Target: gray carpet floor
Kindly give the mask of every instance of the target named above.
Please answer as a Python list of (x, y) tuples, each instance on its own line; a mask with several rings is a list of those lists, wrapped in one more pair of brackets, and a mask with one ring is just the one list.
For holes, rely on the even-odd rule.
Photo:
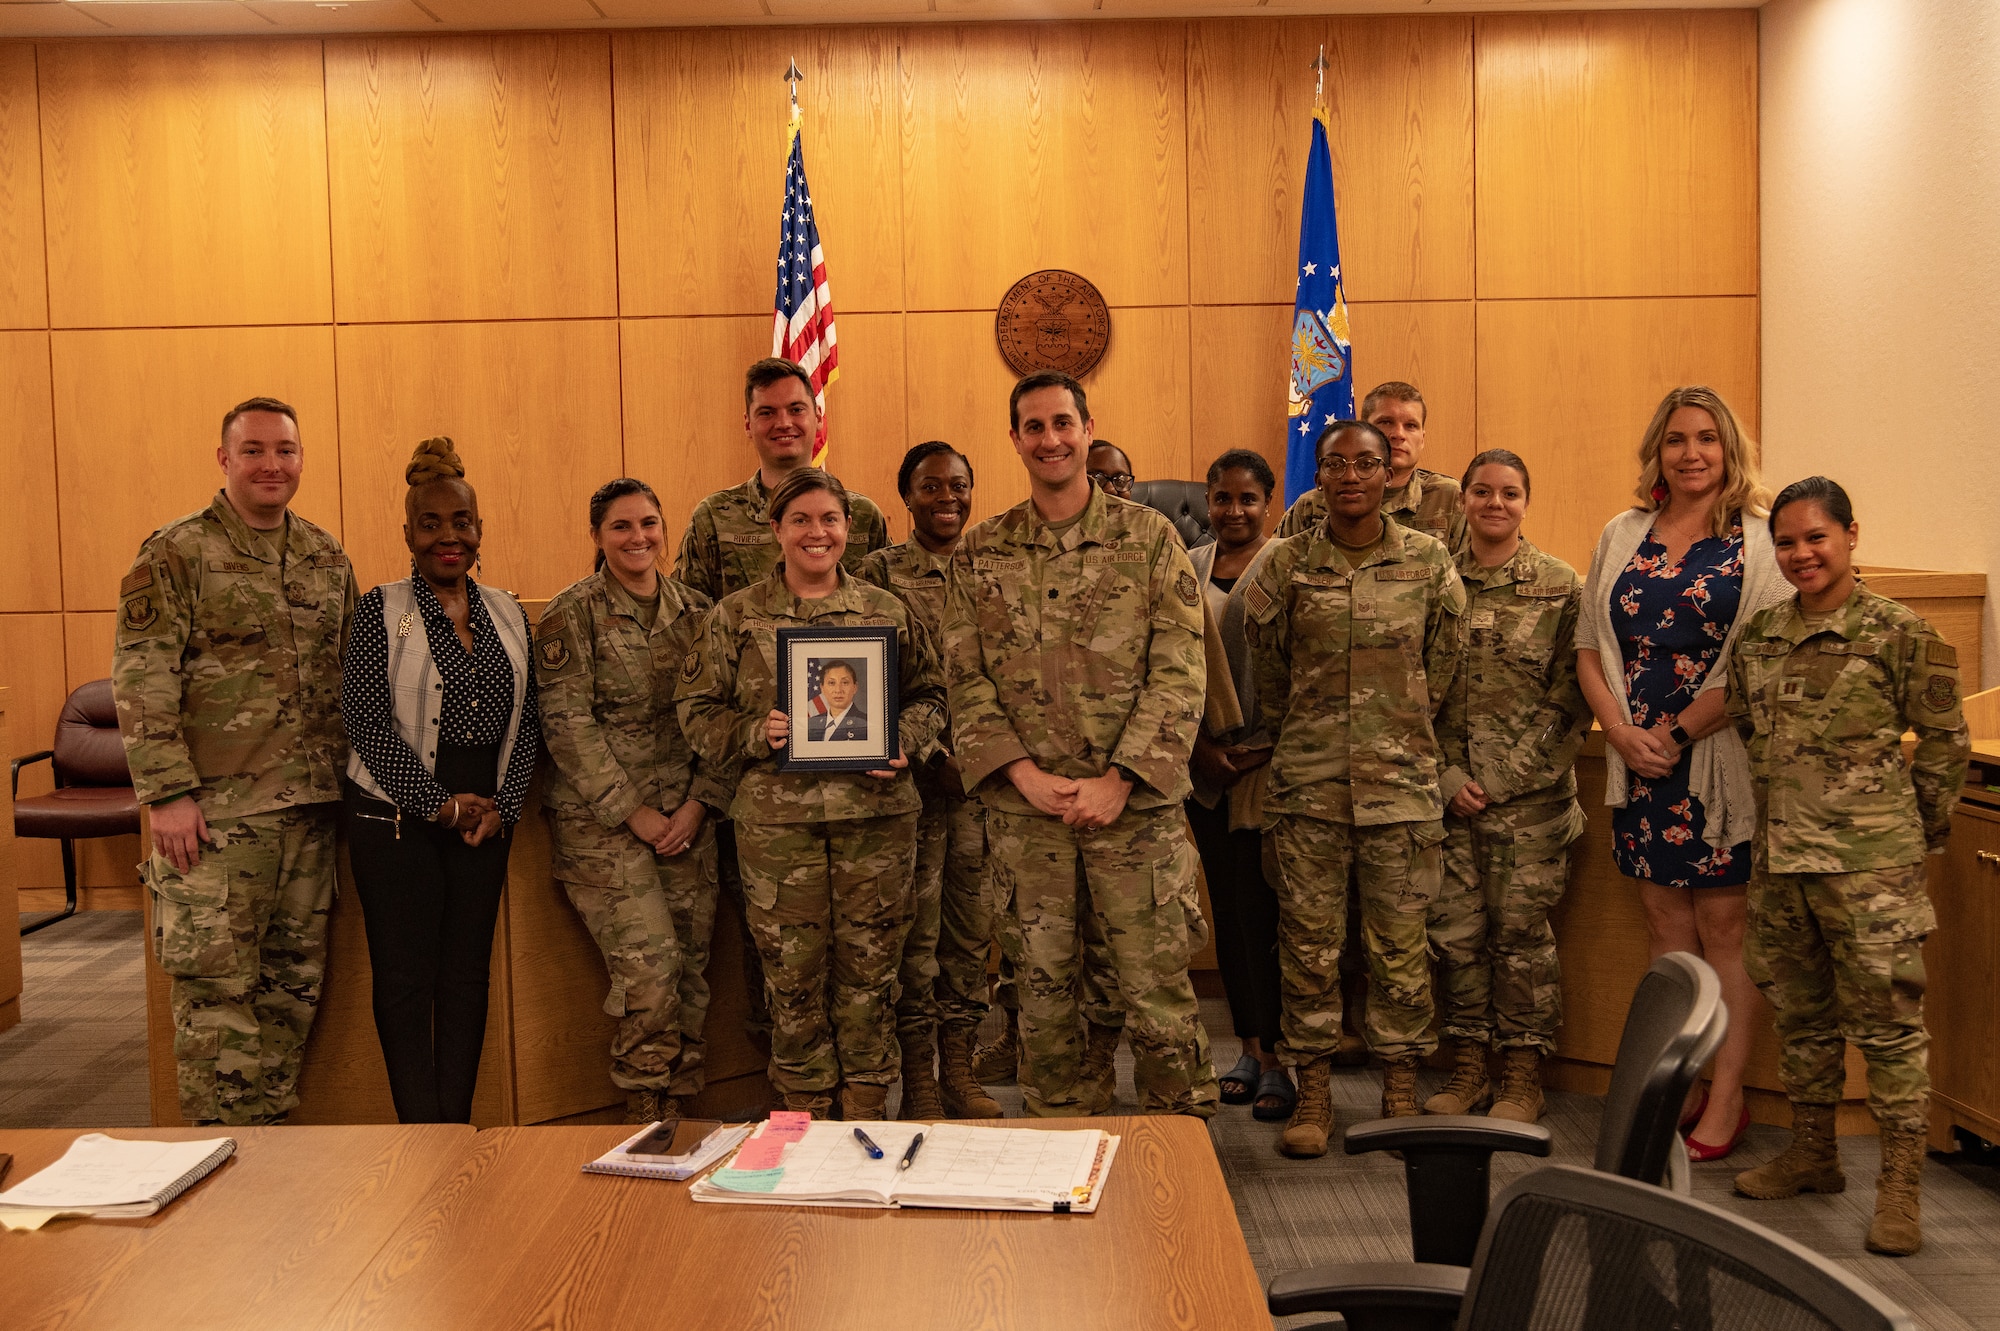
[[(143, 935), (137, 912), (94, 912), (23, 939), (26, 979), (23, 1022), (0, 1036), (0, 1127), (145, 1126), (148, 1120), (144, 1029)], [(1695, 1166), (1695, 1195), (1783, 1233), (1850, 1267), (1901, 1304), (1929, 1331), (2000, 1331), (2000, 1171), (1956, 1157), (1931, 1156), (1924, 1180), (1924, 1251), (1909, 1259), (1867, 1255), (1861, 1244), (1872, 1211), (1877, 1155), (1874, 1138), (1844, 1138), (1841, 1149), (1850, 1187), (1844, 1195), (1758, 1203), (1732, 1195), (1733, 1173), (1777, 1155), (1789, 1137), (1784, 1130), (1758, 1126), (1729, 1161)], [(1409, 1260), (1401, 1164), (1384, 1156), (1346, 1157), (1336, 1149), (1321, 1161), (1289, 1161), (1274, 1150), (1280, 1125), (1256, 1122), (1246, 1107), (1223, 1106), (1210, 1128), (1246, 1243), (1260, 1275), (1334, 1261)], [(1588, 1165), (1601, 1107), (1595, 1097), (1556, 1093), (1544, 1120), (1554, 1133), (1556, 1161)], [(1336, 1073), (1334, 1088), (1340, 1126), (1374, 1117), (1379, 1108), (1379, 1073), (1359, 1068)], [(1121, 1048), (1118, 1113), (1136, 1112), (1129, 1049)], [(1495, 1190), (1535, 1165), (1525, 1158), (1501, 1156), (1494, 1163)], [(1211, 1034), (1231, 1029), (1225, 1004), (1207, 999), (1202, 1014)], [(1216, 1039), (1216, 1062), (1233, 1064), (1237, 1043), (1224, 1034)], [(993, 1091), (1010, 1113), (1020, 1110), (1018, 1087)], [(1280, 1326), (1302, 1325), (1315, 1319), (1285, 1319)], [(1425, 1093), (1441, 1074), (1426, 1074)]]

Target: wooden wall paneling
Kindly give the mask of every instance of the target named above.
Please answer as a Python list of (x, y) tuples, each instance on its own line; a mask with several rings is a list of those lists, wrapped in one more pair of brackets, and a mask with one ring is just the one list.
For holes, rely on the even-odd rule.
[(332, 328), (304, 327), (73, 331), (53, 332), (54, 396), (65, 610), (114, 610), (117, 585), (146, 536), (165, 523), (207, 505), (222, 483), (216, 456), (221, 418), (230, 406), (258, 393), (277, 396), (297, 408), (306, 453), (296, 511), (339, 536), (341, 525), (340, 448), (335, 402)]
[(1483, 297), (1631, 296), (1752, 294), (1758, 290), (1757, 15), (1749, 9), (1657, 12), (1481, 16), (1477, 21), (1479, 295)]
[(0, 327), (42, 327), (47, 322), (42, 169), (35, 47), (26, 43), (0, 43)]
[(323, 69), (316, 43), (282, 41), (224, 42), (55, 44), (40, 48), (43, 147), (46, 165), (51, 321), (59, 327), (307, 323), (331, 319)]
[[(13, 799), (10, 784), (0, 796), (0, 922), (12, 923), (18, 919), (18, 857), (13, 829)], [(24, 977), (19, 934), (14, 928), (0, 930), (0, 1032), (19, 1024)], [(0, 756), (10, 760), (23, 749), (13, 740), (13, 696), (10, 688), (0, 684)]]
[[(72, 691), (88, 682), (110, 676), (116, 617), (115, 611), (67, 613), (62, 616), (66, 690)], [(78, 878), (85, 888), (138, 889), (137, 864), (142, 857), (137, 835), (126, 835), (77, 843)]]
[(617, 307), (609, 39), (604, 34), (329, 40), (325, 49), (336, 307), (341, 321), (535, 318), (614, 315)]
[(587, 500), (597, 485), (622, 473), (617, 323), (594, 321), (342, 326), (338, 331), (343, 482), (349, 549), (362, 588), (407, 576), (409, 562), (402, 533), (405, 466), (417, 442), (439, 434), (453, 437), (478, 495), (485, 528), (481, 578), (523, 597), (547, 598), (591, 569)]
[[(9, 614), (0, 614), (0, 685), (9, 689), (9, 718), (16, 749), (8, 758), (52, 747), (57, 719), (68, 693), (65, 678), (62, 616), (58, 614)], [(19, 887), (61, 886), (63, 879), (58, 842), (41, 840), (21, 840), (16, 851), (15, 866)], [(20, 795), (26, 797), (46, 794), (53, 788), (52, 765), (45, 760), (22, 770)]]
[(1303, 182), (1311, 136), (1313, 76), (1309, 67), (1321, 41), (1327, 42), (1330, 140), (1347, 293), (1350, 300), (1466, 299), (1473, 289), (1472, 29), (1470, 19), (1369, 17), (1344, 19), (1215, 20), (1190, 24), (1188, 68), (1188, 182), (1192, 299), (1197, 303), (1289, 301), (1294, 292)]
[(837, 322), (840, 351), (840, 376), (828, 391), (829, 468), (848, 487), (870, 497), (884, 513), (894, 540), (906, 539), (910, 533), (908, 514), (896, 492), (895, 477), (907, 447), (922, 440), (906, 432), (905, 317), (899, 313), (841, 315)]
[[(1287, 446), (1286, 390), (1292, 305), (1194, 307), (1191, 311), (1195, 447), (1189, 477), (1204, 475), (1207, 464), (1228, 447), (1250, 447), (1264, 454), (1282, 480)], [(1358, 408), (1367, 389), (1384, 380), (1399, 379), (1416, 384), (1425, 395), (1428, 418), (1423, 465), (1456, 476), (1476, 449), (1472, 301), (1359, 303), (1351, 306)]]
[(1184, 24), (1156, 24), (927, 26), (905, 28), (902, 39), (902, 115), (905, 281), (911, 310), (993, 310), (1012, 283), (1031, 270), (1069, 268), (1093, 281), (1111, 306), (1182, 304), (1188, 299)]
[[(744, 482), (759, 464), (745, 432), (742, 390), (744, 371), (753, 360), (769, 354), (772, 322), (769, 315), (729, 318), (671, 319), (626, 319), (620, 324), (625, 472), (653, 484), (661, 499), (668, 526), (668, 558), (676, 555), (692, 509), (708, 493)], [(832, 387), (834, 412), (843, 412), (846, 375)]]
[(1631, 504), (1640, 438), (1662, 395), (1677, 385), (1706, 383), (1729, 401), (1746, 430), (1755, 438), (1758, 419), (1758, 312), (1755, 298), (1478, 302), (1477, 315), (1479, 445), (1514, 449), (1530, 464), (1538, 483), (1526, 530), (1537, 544), (1584, 571), (1604, 523)]
[(773, 305), (775, 261), (785, 180), (787, 101), (781, 75), (794, 54), (805, 76), (799, 87), (805, 118), (804, 154), (837, 312), (899, 310), (903, 305), (895, 28), (820, 29), (716, 28), (620, 34), (613, 37), (621, 311), (628, 315), (768, 314)]
[(9, 519), (0, 526), (0, 611), (58, 611), (62, 605), (60, 553), (56, 512), (56, 473), (48, 333), (41, 331), (0, 332), (0, 493), (10, 497)]
[[(1008, 398), (1016, 378), (998, 354), (989, 313), (910, 314), (907, 333), (909, 439), (947, 439), (972, 459), (979, 483), (975, 496), (975, 519), (993, 515), (1028, 497), (1027, 479), (1008, 435)], [(1185, 307), (1113, 309), (1111, 344), (1104, 360), (1084, 383), (1097, 434), (1126, 450), (1141, 479), (1190, 476), (1193, 453), (1188, 394), (1189, 312)]]

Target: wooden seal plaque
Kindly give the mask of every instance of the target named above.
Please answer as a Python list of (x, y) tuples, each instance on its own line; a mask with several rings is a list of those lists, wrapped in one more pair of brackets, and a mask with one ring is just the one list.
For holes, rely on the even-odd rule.
[(1085, 278), (1067, 270), (1051, 269), (1031, 273), (1015, 283), (1000, 303), (996, 316), (996, 336), (1003, 358), (1019, 376), (1046, 370), (1059, 370), (1081, 379), (1097, 366), (1108, 347), (1110, 324), (1108, 307), (1098, 290)]

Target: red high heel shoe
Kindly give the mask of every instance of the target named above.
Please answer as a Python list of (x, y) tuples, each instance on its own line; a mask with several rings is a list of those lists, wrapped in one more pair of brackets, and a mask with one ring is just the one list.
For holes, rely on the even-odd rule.
[(1726, 1143), (1715, 1145), (1704, 1143), (1691, 1134), (1685, 1139), (1690, 1160), (1694, 1162), (1706, 1162), (1724, 1159), (1732, 1153), (1740, 1143), (1751, 1121), (1750, 1113), (1746, 1105), (1742, 1111), (1735, 1130)]
[(1678, 1127), (1684, 1137), (1690, 1128), (1698, 1122), (1708, 1106), (1709, 1092), (1708, 1086), (1704, 1083), (1700, 1089), (1700, 1094), (1694, 1105), (1683, 1114), (1679, 1121)]

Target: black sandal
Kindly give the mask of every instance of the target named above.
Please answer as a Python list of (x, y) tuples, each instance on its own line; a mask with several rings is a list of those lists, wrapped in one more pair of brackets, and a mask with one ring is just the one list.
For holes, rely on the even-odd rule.
[(1277, 1099), (1279, 1103), (1273, 1107), (1258, 1103), (1252, 1107), (1253, 1118), (1262, 1121), (1276, 1121), (1289, 1119), (1293, 1113), (1297, 1102), (1297, 1090), (1287, 1071), (1282, 1067), (1261, 1073), (1253, 1100)]
[[(1251, 1104), (1257, 1096), (1261, 1066), (1257, 1058), (1246, 1054), (1239, 1058), (1238, 1062), (1219, 1079), (1221, 1086), (1221, 1099), (1224, 1104), (1236, 1105)], [(1232, 1083), (1242, 1088), (1235, 1091), (1228, 1089)]]

